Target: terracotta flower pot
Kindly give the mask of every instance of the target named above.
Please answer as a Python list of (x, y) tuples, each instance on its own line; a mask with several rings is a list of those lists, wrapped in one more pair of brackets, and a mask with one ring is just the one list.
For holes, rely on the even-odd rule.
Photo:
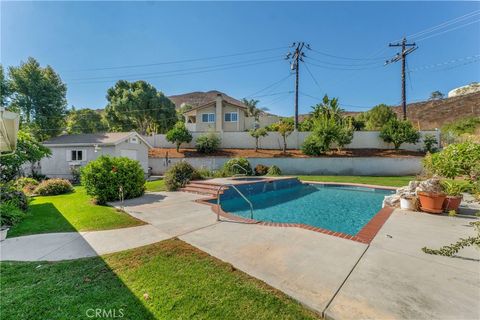
[(442, 193), (434, 193), (422, 192), (418, 192), (417, 195), (419, 199), (421, 207), (419, 208), (423, 211), (430, 213), (434, 213), (438, 214), (443, 212), (443, 203), (446, 199), (446, 195)]
[(460, 196), (447, 196), (443, 203), (443, 207), (444, 211), (448, 211), (453, 210), (457, 211), (462, 201), (463, 197), (463, 195), (458, 195)]

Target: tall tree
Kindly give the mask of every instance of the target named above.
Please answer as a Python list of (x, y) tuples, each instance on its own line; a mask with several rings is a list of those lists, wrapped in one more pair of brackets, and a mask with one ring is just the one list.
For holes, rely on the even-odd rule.
[(6, 77), (5, 76), (3, 67), (0, 63), (0, 107), (6, 107), (7, 103), (7, 99), (8, 99), (11, 93), (9, 84)]
[(322, 115), (326, 116), (330, 118), (333, 118), (337, 120), (341, 118), (344, 111), (340, 106), (338, 100), (338, 98), (334, 98), (330, 99), (328, 95), (324, 95), (322, 102), (312, 107), (313, 111), (311, 113), (314, 118), (318, 118)]
[(67, 131), (69, 134), (90, 133), (104, 132), (108, 130), (108, 127), (104, 121), (100, 112), (88, 108), (76, 110), (73, 108), (68, 112), (67, 119)]
[(144, 81), (129, 82), (125, 80), (119, 80), (112, 88), (108, 89), (107, 96), (108, 104), (105, 110), (105, 117), (109, 127), (113, 131), (126, 131), (135, 130), (142, 134), (153, 133), (164, 133), (174, 126), (177, 120), (176, 112), (174, 103), (150, 84)]
[(20, 112), (22, 127), (28, 127), (38, 141), (42, 141), (58, 134), (62, 131), (66, 109), (66, 86), (62, 81), (59, 75), (49, 66), (42, 68), (35, 59), (30, 57), (26, 62), (22, 62), (19, 67), (9, 67), (10, 88), (12, 92), (10, 108), (15, 111)]

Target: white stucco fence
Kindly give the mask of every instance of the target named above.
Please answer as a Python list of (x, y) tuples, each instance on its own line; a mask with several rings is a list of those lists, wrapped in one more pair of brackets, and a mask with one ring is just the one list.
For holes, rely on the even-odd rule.
[[(394, 147), (390, 144), (386, 143), (379, 137), (380, 131), (356, 131), (351, 144), (345, 146), (345, 148), (358, 149), (364, 148), (377, 149), (390, 149)], [(248, 132), (224, 132), (222, 133), (217, 133), (221, 139), (221, 148), (230, 148), (247, 149), (255, 147), (255, 141)], [(261, 138), (259, 142), (260, 147), (264, 149), (281, 149), (283, 144), (283, 140), (280, 134), (276, 132), (269, 132), (268, 136)], [(287, 137), (287, 147), (290, 149), (299, 149), (305, 139), (312, 132), (295, 132)], [(167, 141), (165, 135), (161, 134), (157, 134), (152, 136), (143, 136), (153, 146), (159, 148), (174, 148), (175, 145)], [(400, 149), (411, 150), (418, 150), (423, 148), (423, 138), (427, 133), (435, 136), (440, 145), (440, 130), (434, 130), (432, 131), (421, 131), (421, 141), (416, 144), (403, 144)], [(195, 148), (195, 140), (205, 132), (192, 132), (193, 139), (191, 143), (183, 144), (182, 147), (191, 148)]]
[[(384, 176), (391, 176), (414, 175), (420, 173), (422, 167), (421, 163), (422, 157), (391, 158), (377, 157), (344, 157), (340, 158), (330, 157), (326, 158), (248, 158), (248, 159), (253, 168), (258, 164), (268, 165), (266, 166), (276, 165), (281, 169), (283, 174), (292, 174), (299, 175), (303, 174), (330, 175), (361, 175)], [(230, 159), (226, 157), (197, 157), (193, 158), (174, 158), (170, 159), (167, 165), (165, 158), (149, 158), (149, 165), (152, 169), (153, 174), (163, 174), (170, 167), (174, 164), (180, 161), (186, 161), (196, 168), (206, 168), (212, 170), (216, 170), (222, 167), (224, 163)]]

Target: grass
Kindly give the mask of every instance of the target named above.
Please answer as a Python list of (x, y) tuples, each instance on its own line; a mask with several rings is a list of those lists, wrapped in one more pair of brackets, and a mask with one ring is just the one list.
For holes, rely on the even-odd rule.
[(415, 180), (415, 176), (319, 176), (313, 175), (311, 176), (298, 176), (299, 180), (310, 181), (335, 182), (354, 183), (367, 184), (384, 186), (399, 187), (408, 185), (408, 181)]
[(50, 263), (34, 262), (4, 262), (0, 264), (2, 273), (1, 281), (0, 304), (3, 320), (18, 319), (85, 319), (89, 309), (98, 308), (116, 313), (118, 317), (121, 311), (125, 319), (315, 319), (316, 315), (282, 293), (234, 268), (229, 264), (220, 261), (178, 239), (172, 239), (144, 247), (100, 257)]
[(112, 207), (95, 205), (86, 193), (84, 188), (77, 186), (72, 193), (54, 196), (38, 196), (33, 198), (30, 204), (28, 215), (23, 221), (9, 230), (8, 235), (10, 237), (32, 234), (55, 232), (83, 231), (112, 229), (136, 226), (144, 224), (143, 222), (132, 217), (126, 213)]
[(147, 181), (146, 184), (146, 190), (150, 192), (153, 192), (166, 191), (165, 182), (163, 179), (158, 179), (160, 180), (151, 181)]

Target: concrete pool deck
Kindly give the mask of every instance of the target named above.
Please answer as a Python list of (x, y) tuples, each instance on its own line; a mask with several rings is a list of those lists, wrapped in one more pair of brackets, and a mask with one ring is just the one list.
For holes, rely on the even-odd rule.
[[(474, 229), (467, 224), (477, 218), (448, 217), (395, 210), (369, 245), (299, 228), (272, 227), (228, 221), (216, 222), (216, 216), (209, 206), (194, 202), (204, 196), (180, 192), (161, 192), (147, 194), (140, 198), (125, 201), (124, 208), (130, 214), (148, 223), (149, 231), (145, 236), (150, 241), (158, 241), (168, 238), (177, 237), (284, 292), (328, 318), (339, 319), (391, 319), (480, 319), (480, 253), (471, 247), (461, 250), (456, 258), (427, 255), (420, 250), (425, 246), (436, 248), (455, 242), (459, 238), (474, 234)], [(110, 243), (128, 241), (128, 237), (135, 237), (134, 233), (110, 233), (115, 235), (109, 238)], [(74, 252), (75, 248), (64, 246), (55, 251), (57, 256), (67, 252)], [(7, 241), (16, 239), (17, 245), (28, 237), (7, 239)], [(6, 244), (2, 241), (1, 248), (3, 261)]]

